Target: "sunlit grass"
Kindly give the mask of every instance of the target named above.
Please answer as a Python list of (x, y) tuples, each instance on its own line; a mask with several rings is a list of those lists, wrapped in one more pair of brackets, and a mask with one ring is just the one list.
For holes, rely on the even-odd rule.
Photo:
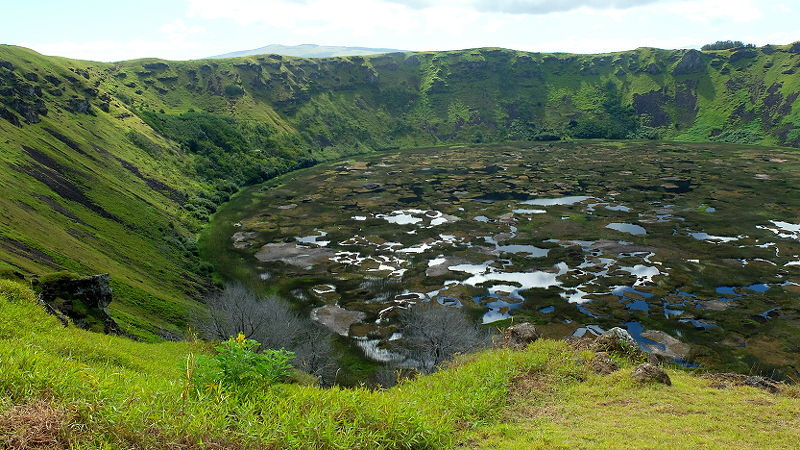
[(629, 379), (630, 366), (608, 377), (590, 374), (582, 362), (588, 355), (577, 354), (563, 341), (540, 340), (524, 351), (492, 350), (461, 357), (436, 374), (405, 381), (388, 390), (348, 389), (278, 384), (245, 398), (193, 390), (185, 368), (194, 356), (211, 351), (209, 345), (201, 342), (142, 343), (65, 327), (34, 303), (31, 291), (17, 283), (0, 282), (0, 414), (12, 407), (44, 400), (69, 413), (66, 439), (78, 447), (162, 447), (170, 445), (216, 445), (231, 448), (438, 448), (460, 445), (495, 448), (618, 447), (790, 447), (794, 440), (800, 401), (787, 395), (773, 395), (750, 388), (719, 390), (709, 387), (710, 381), (671, 369), (674, 386), (639, 386)]

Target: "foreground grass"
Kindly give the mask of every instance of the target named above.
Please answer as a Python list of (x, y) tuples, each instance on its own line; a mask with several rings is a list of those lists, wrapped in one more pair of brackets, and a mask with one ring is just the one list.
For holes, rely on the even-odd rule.
[(626, 369), (605, 379), (589, 374), (583, 360), (564, 342), (542, 340), (523, 351), (493, 350), (466, 356), (436, 374), (403, 382), (389, 390), (321, 388), (288, 384), (276, 385), (246, 399), (194, 391), (187, 379), (187, 360), (208, 350), (207, 344), (186, 342), (149, 344), (64, 327), (37, 306), (28, 287), (0, 280), (0, 432), (0, 445), (19, 446), (35, 443), (86, 448), (436, 448), (458, 445), (495, 447), (568, 446), (670, 446), (678, 438), (696, 445), (781, 447), (790, 444), (799, 423), (800, 400), (746, 389), (717, 390), (708, 387), (709, 382), (678, 371), (670, 372), (676, 384), (672, 387), (640, 387), (630, 383)]
[(751, 387), (720, 389), (710, 387), (711, 381), (678, 370), (668, 371), (674, 384), (670, 387), (661, 385), (641, 386), (631, 379), (629, 367), (608, 376), (593, 375), (581, 383), (553, 383), (546, 388), (518, 394), (511, 405), (506, 409), (503, 423), (467, 433), (465, 442), (474, 447), (511, 449), (524, 448), (796, 448), (797, 429), (800, 425), (800, 401), (791, 387), (783, 394), (774, 395)]

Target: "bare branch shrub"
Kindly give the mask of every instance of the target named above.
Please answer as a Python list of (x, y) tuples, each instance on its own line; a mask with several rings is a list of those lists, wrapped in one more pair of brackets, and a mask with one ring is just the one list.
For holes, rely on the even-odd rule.
[(401, 314), (399, 318), (403, 342), (402, 350), (407, 358), (417, 361), (421, 371), (429, 373), (434, 371), (441, 364), (451, 359), (458, 353), (466, 353), (490, 346), (491, 337), (489, 332), (482, 329), (470, 320), (459, 310), (454, 308), (441, 306), (433, 302), (416, 305)]
[(335, 370), (335, 358), (330, 334), (324, 330), (316, 323), (293, 312), (285, 301), (276, 297), (260, 297), (239, 282), (225, 286), (224, 290), (206, 299), (206, 303), (209, 309), (208, 315), (197, 320), (197, 328), (207, 339), (224, 340), (241, 333), (261, 343), (262, 348), (275, 349), (286, 349), (295, 353), (294, 365), (299, 369), (317, 376), (325, 383), (330, 382)]

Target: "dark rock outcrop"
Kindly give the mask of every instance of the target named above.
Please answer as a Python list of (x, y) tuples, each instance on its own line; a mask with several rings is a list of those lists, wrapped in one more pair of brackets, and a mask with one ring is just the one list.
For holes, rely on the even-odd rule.
[(657, 75), (662, 73), (662, 68), (656, 63), (649, 63), (642, 71), (645, 73), (652, 75)]
[(633, 379), (641, 383), (660, 383), (671, 386), (671, 380), (667, 373), (662, 369), (650, 363), (645, 363), (638, 366), (632, 371), (631, 375)]
[(73, 98), (68, 101), (67, 106), (67, 110), (73, 113), (87, 114), (91, 114), (91, 105), (87, 99)]
[(689, 50), (682, 58), (674, 68), (672, 72), (675, 75), (684, 75), (701, 72), (705, 70), (706, 66), (704, 55), (700, 51), (694, 50)]
[(509, 327), (503, 332), (503, 343), (504, 347), (519, 349), (523, 348), (532, 342), (536, 341), (540, 337), (533, 324), (526, 322), (521, 324)]
[(143, 67), (149, 70), (154, 70), (161, 71), (165, 70), (169, 68), (168, 64), (167, 64), (163, 62), (155, 62), (151, 63), (147, 63), (143, 64)]
[(732, 53), (729, 60), (733, 62), (745, 59), (749, 59), (754, 58), (758, 56), (758, 52), (752, 49), (747, 48), (745, 49), (741, 49), (736, 51)]
[(13, 113), (4, 107), (0, 107), (0, 118), (2, 118), (14, 125), (18, 127), (22, 127), (19, 118)]
[(108, 273), (77, 279), (66, 277), (41, 282), (38, 286), (40, 290), (40, 300), (48, 309), (63, 321), (70, 322), (83, 329), (111, 334), (121, 334), (118, 326), (108, 313), (107, 307), (112, 300), (113, 296)]

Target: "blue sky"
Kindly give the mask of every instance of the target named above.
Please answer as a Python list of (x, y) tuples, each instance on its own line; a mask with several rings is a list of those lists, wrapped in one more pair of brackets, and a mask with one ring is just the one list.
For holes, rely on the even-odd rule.
[(588, 53), (625, 50), (643, 46), (670, 48), (696, 47), (720, 39), (737, 39), (762, 45), (767, 43), (784, 44), (800, 40), (800, 7), (797, 0), (139, 0), (135, 1), (1, 0), (6, 4), (0, 22), (0, 43), (23, 45), (45, 54), (104, 61), (149, 57), (172, 59), (190, 59), (273, 44), (315, 44), (396, 48), (407, 50), (440, 50), (495, 46), (534, 51), (558, 51)]

